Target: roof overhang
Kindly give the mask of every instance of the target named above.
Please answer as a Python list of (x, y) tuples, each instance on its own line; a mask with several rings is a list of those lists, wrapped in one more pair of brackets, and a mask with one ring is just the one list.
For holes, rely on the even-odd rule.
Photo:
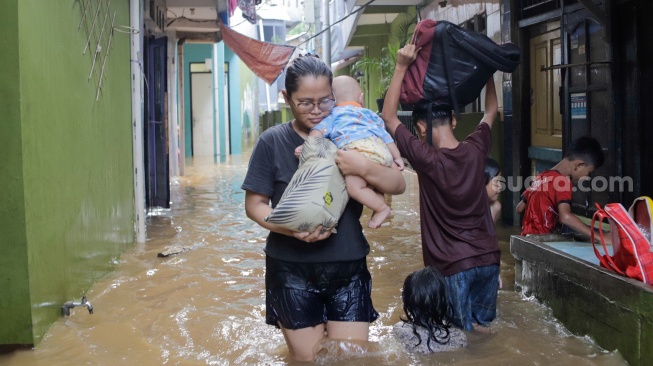
[[(367, 6), (359, 20), (357, 25), (361, 25), (384, 24), (392, 22), (397, 15), (401, 13), (406, 13), (410, 7), (418, 6), (426, 2), (423, 0), (405, 0), (401, 1), (393, 0), (376, 0)], [(356, 6), (362, 6), (369, 2), (369, 0), (356, 0)], [(402, 5), (397, 5), (399, 3)]]
[(167, 9), (166, 16), (166, 28), (173, 30), (177, 33), (177, 38), (201, 42), (218, 42), (222, 39), (218, 20), (220, 12), (228, 12), (228, 7), (227, 0), (166, 0), (166, 5)]

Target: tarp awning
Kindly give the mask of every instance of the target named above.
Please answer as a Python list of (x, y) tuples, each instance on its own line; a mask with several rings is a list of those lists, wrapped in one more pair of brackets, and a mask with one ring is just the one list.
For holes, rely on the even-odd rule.
[(294, 46), (281, 45), (260, 41), (241, 34), (220, 23), (222, 35), (226, 45), (246, 64), (248, 68), (267, 83), (272, 84), (279, 76), (287, 64), (295, 49)]

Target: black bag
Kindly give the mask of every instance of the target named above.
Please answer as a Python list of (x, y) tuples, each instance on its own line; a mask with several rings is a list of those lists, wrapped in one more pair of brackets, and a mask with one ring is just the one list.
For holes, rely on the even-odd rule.
[[(427, 123), (430, 129), (431, 109), (440, 109), (446, 106), (458, 112), (477, 98), (490, 77), (498, 70), (505, 72), (513, 72), (520, 63), (520, 49), (515, 45), (510, 43), (499, 45), (483, 34), (465, 29), (447, 21), (436, 21), (428, 19), (418, 23), (412, 42), (422, 49), (416, 60), (409, 68), (402, 86), (400, 101), (421, 108), (429, 110)], [(421, 52), (428, 52), (428, 57)], [(428, 139), (430, 144), (430, 133)]]
[(510, 43), (502, 45), (498, 45), (487, 36), (477, 32), (466, 30), (447, 21), (439, 21), (435, 28), (435, 33), (428, 66), (424, 83), (424, 98), (437, 104), (449, 104), (456, 112), (477, 98), (490, 77), (498, 70), (505, 72), (513, 72), (519, 64), (520, 56), (520, 49), (515, 45)]

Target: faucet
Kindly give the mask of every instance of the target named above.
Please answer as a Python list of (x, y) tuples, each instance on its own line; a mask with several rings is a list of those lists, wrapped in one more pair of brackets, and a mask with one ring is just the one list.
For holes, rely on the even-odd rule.
[(69, 316), (70, 314), (70, 309), (79, 306), (83, 306), (87, 308), (89, 312), (89, 314), (93, 314), (93, 307), (90, 302), (88, 302), (85, 296), (81, 298), (81, 302), (68, 301), (63, 304), (62, 309), (62, 316)]

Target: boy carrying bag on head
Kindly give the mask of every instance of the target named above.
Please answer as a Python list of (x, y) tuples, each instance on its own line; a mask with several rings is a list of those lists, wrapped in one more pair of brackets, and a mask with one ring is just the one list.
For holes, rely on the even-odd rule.
[[(453, 133), (457, 120), (451, 116), (451, 108), (420, 109), (413, 111), (413, 121), (420, 137), (413, 136), (397, 117), (397, 110), (402, 83), (407, 69), (417, 56), (416, 45), (408, 44), (398, 52), (395, 72), (386, 96), (382, 116), (390, 133), (394, 137), (402, 156), (407, 159), (417, 174), (419, 182), (420, 220), (424, 265), (436, 267), (445, 277), (449, 299), (453, 314), (450, 320), (456, 326), (466, 330), (488, 331), (490, 323), (496, 316), (496, 303), (499, 280), (500, 253), (485, 186), (485, 162), (490, 150), (492, 125), (497, 115), (498, 105), (493, 77), (486, 82), (485, 113), (476, 130), (461, 142), (457, 140)], [(426, 119), (432, 119), (432, 128), (428, 131)], [(433, 146), (426, 142), (428, 135), (432, 135)]]

